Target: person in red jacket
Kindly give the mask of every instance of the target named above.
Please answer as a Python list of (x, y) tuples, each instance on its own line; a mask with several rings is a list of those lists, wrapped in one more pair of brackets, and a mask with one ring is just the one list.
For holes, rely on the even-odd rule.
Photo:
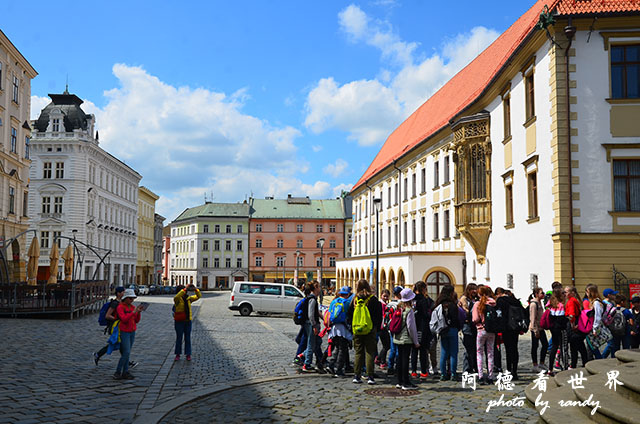
[(120, 320), (119, 327), (120, 345), (121, 357), (118, 363), (116, 371), (113, 378), (117, 380), (125, 379), (129, 380), (135, 378), (129, 371), (129, 364), (130, 352), (135, 339), (136, 324), (140, 321), (140, 313), (143, 309), (141, 304), (135, 307), (132, 304), (136, 296), (133, 289), (126, 289), (121, 301), (116, 310), (116, 317)]

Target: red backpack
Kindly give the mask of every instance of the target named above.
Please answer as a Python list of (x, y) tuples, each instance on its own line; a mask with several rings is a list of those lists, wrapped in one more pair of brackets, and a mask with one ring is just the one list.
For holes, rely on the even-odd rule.
[(393, 312), (391, 316), (388, 328), (391, 334), (398, 334), (402, 331), (403, 323), (403, 312), (401, 308), (396, 308)]
[(540, 327), (545, 330), (549, 330), (551, 329), (551, 325), (550, 314), (551, 311), (548, 307), (543, 313), (540, 320)]

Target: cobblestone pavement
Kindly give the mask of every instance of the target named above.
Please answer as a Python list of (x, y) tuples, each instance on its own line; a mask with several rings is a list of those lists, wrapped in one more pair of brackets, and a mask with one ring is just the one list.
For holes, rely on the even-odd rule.
[[(0, 378), (5, 383), (0, 386), (0, 422), (38, 423), (43, 422), (118, 422), (127, 423), (169, 410), (194, 397), (199, 397), (167, 415), (165, 422), (178, 422), (186, 417), (195, 422), (216, 422), (224, 412), (224, 420), (263, 421), (318, 421), (325, 415), (328, 421), (337, 419), (326, 406), (339, 399), (344, 410), (354, 414), (352, 420), (369, 421), (371, 414), (400, 422), (404, 419), (402, 406), (415, 405), (411, 411), (421, 411), (421, 422), (448, 414), (460, 421), (474, 415), (474, 421), (483, 420), (487, 396), (500, 397), (495, 389), (483, 388), (471, 393), (452, 383), (426, 382), (418, 395), (410, 398), (383, 398), (361, 394), (367, 387), (355, 386), (348, 380), (338, 380), (318, 375), (301, 377), (290, 364), (296, 349), (295, 338), (298, 328), (289, 317), (251, 315), (245, 318), (227, 309), (229, 292), (203, 294), (203, 299), (194, 304), (193, 358), (191, 362), (173, 360), (174, 331), (171, 316), (172, 299), (168, 296), (146, 296), (139, 299), (152, 303), (139, 324), (131, 359), (141, 362), (133, 371), (136, 380), (123, 382), (111, 380), (120, 354), (104, 357), (96, 368), (90, 354), (104, 345), (105, 339), (95, 314), (71, 321), (47, 319), (0, 319), (0, 355), (3, 359)], [(503, 408), (495, 410), (503, 417), (522, 422), (536, 413), (523, 407), (509, 413)], [(243, 381), (264, 381), (273, 378), (290, 379), (250, 384), (206, 396), (221, 385)], [(524, 369), (531, 366), (526, 361), (530, 344), (528, 338), (521, 343), (520, 355)], [(358, 414), (348, 405), (361, 404)], [(317, 411), (316, 405), (325, 405), (324, 410)], [(523, 389), (525, 384), (521, 381), (516, 388)], [(393, 387), (381, 384), (375, 387)]]

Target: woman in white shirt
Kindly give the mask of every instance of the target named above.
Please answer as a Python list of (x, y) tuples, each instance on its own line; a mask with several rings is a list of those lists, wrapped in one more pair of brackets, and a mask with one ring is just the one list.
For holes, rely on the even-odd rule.
[[(598, 289), (597, 285), (593, 284), (589, 284), (586, 288), (586, 292), (588, 297), (590, 306), (594, 313), (594, 320), (592, 333), (595, 334), (602, 328), (606, 328), (602, 322), (602, 318), (604, 310), (604, 306), (600, 295)], [(591, 351), (595, 359), (602, 359), (602, 355), (598, 347), (590, 345), (588, 342), (587, 345)]]

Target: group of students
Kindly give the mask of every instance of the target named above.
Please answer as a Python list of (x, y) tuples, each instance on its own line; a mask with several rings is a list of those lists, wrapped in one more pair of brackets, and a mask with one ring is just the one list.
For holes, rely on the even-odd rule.
[[(534, 372), (546, 371), (552, 375), (558, 371), (576, 367), (580, 354), (584, 365), (590, 359), (611, 356), (620, 348), (638, 347), (640, 339), (640, 297), (632, 298), (633, 308), (626, 309), (626, 298), (611, 289), (605, 289), (603, 299), (594, 284), (587, 285), (584, 299), (580, 301), (575, 286), (563, 288), (559, 282), (552, 283), (552, 291), (546, 293), (540, 288), (534, 289), (525, 308), (512, 292), (499, 287), (494, 290), (485, 285), (467, 284), (463, 295), (459, 298), (452, 285), (443, 286), (435, 301), (428, 296), (426, 283), (419, 281), (411, 288), (395, 287), (393, 293), (383, 289), (379, 300), (374, 294), (367, 280), (359, 280), (354, 294), (349, 286), (342, 287), (328, 307), (321, 306), (317, 299), (321, 286), (313, 280), (304, 286), (305, 297), (296, 306), (294, 321), (301, 327), (297, 337), (298, 347), (294, 361), (305, 372), (332, 373), (336, 378), (354, 372), (353, 384), (361, 384), (363, 374), (370, 385), (375, 384), (375, 365), (397, 377), (397, 387), (404, 390), (415, 388), (412, 378), (440, 377), (441, 381), (461, 379), (458, 369), (459, 339), (464, 346), (462, 371), (478, 376), (480, 384), (493, 384), (497, 372), (502, 372), (502, 344), (506, 358), (506, 370), (518, 381), (519, 337), (529, 332), (532, 340), (531, 355)], [(350, 346), (354, 351), (354, 363), (351, 369), (349, 358)], [(328, 347), (322, 350), (322, 339), (327, 334)], [(438, 339), (441, 347), (439, 364), (436, 357)], [(544, 364), (548, 352), (549, 367)], [(552, 337), (547, 341), (547, 329)], [(311, 365), (315, 356), (316, 366)]]
[[(104, 333), (109, 335), (106, 346), (91, 355), (96, 367), (104, 354), (110, 354), (115, 350), (119, 350), (121, 355), (113, 376), (114, 380), (131, 380), (135, 377), (128, 371), (139, 364), (130, 360), (131, 350), (134, 344), (137, 325), (140, 321), (142, 312), (146, 309), (144, 303), (133, 307), (133, 302), (137, 297), (133, 289), (126, 289), (120, 286), (115, 289), (115, 298), (111, 299), (103, 306), (98, 319), (99, 324), (105, 327)], [(191, 303), (201, 298), (201, 292), (191, 283), (188, 287), (180, 286), (174, 298), (173, 314), (174, 326), (176, 334), (175, 353), (175, 361), (180, 360), (184, 340), (185, 353), (187, 361), (191, 361), (191, 333), (193, 317)]]

